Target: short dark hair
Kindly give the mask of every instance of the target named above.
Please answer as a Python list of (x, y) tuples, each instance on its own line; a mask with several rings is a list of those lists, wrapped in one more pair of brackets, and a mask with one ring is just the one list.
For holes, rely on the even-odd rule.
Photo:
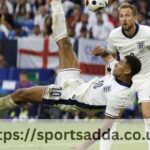
[(135, 56), (131, 55), (126, 55), (128, 56), (125, 56), (126, 61), (127, 59), (127, 64), (130, 66), (131, 70), (131, 75), (133, 76), (138, 73), (140, 72), (142, 65), (140, 60)]
[(120, 10), (126, 8), (130, 8), (131, 9), (134, 16), (138, 15), (137, 14), (137, 10), (135, 6), (131, 4), (127, 3), (123, 3), (119, 6), (118, 10), (120, 13)]

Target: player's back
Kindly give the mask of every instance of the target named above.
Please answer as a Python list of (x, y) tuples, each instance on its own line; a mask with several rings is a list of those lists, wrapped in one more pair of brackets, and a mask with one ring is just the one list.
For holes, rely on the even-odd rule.
[(112, 52), (117, 52), (118, 56), (119, 54), (120, 58), (123, 58), (125, 56), (130, 54), (133, 55), (137, 56), (141, 61), (142, 65), (142, 69), (139, 74), (134, 77), (134, 78), (143, 77), (149, 77), (150, 75), (150, 38), (150, 27), (142, 25), (136, 25), (137, 31), (136, 29), (135, 35), (131, 38), (127, 37), (123, 32), (121, 27), (119, 27), (113, 30), (110, 34), (108, 42), (108, 50)]

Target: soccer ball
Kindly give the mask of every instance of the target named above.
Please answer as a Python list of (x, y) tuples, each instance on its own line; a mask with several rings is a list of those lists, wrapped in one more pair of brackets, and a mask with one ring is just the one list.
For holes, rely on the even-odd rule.
[(105, 9), (108, 5), (108, 0), (85, 0), (85, 4), (89, 10), (97, 13), (102, 11), (103, 9), (104, 11), (104, 7)]

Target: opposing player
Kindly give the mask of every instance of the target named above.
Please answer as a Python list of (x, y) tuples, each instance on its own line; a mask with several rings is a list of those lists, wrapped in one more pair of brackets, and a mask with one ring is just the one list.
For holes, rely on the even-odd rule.
[[(150, 27), (142, 25), (139, 25), (136, 21), (136, 12), (137, 14), (136, 8), (128, 3), (124, 3), (120, 5), (119, 10), (119, 18), (121, 26), (121, 27), (114, 29), (110, 34), (108, 41), (108, 51), (112, 53), (117, 54), (118, 60), (123, 57), (127, 55), (134, 55), (138, 57), (141, 60), (142, 64), (142, 69), (140, 73), (133, 78), (133, 86), (136, 90), (138, 95), (138, 101), (141, 107), (142, 114), (145, 119), (145, 128), (146, 132), (150, 133), (150, 58)], [(150, 141), (148, 141), (149, 149), (150, 150)]]
[(118, 118), (121, 114), (124, 108), (131, 106), (133, 102), (132, 100), (134, 92), (130, 88), (132, 84), (132, 77), (139, 72), (141, 68), (141, 64), (139, 60), (134, 56), (125, 56), (122, 60), (118, 62), (108, 53), (103, 53), (102, 49), (92, 51), (92, 55), (101, 55), (105, 60), (108, 64), (110, 74), (102, 78), (95, 78), (88, 83), (84, 83), (80, 76), (80, 72), (78, 62), (76, 57), (73, 51), (72, 46), (69, 40), (66, 26), (64, 12), (60, 0), (53, 0), (51, 3), (53, 14), (52, 13), (53, 21), (53, 34), (54, 38), (57, 43), (59, 50), (59, 69), (57, 81), (57, 85), (37, 86), (30, 88), (21, 89), (5, 97), (0, 98), (0, 109), (11, 108), (22, 102), (33, 102), (42, 103), (48, 105), (52, 104), (57, 105), (60, 109), (68, 111), (77, 111), (78, 109), (82, 109), (86, 111), (98, 109), (99, 110), (101, 106), (106, 105), (106, 118)]

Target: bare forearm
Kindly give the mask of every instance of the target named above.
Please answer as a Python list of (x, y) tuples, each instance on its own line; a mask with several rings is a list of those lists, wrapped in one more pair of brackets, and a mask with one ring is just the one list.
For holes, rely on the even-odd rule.
[(109, 61), (115, 58), (110, 54), (106, 55), (108, 56), (103, 57), (103, 60), (106, 61), (104, 62), (108, 64)]
[(113, 57), (107, 50), (103, 48), (98, 46), (99, 47), (95, 47), (91, 52), (92, 55), (97, 56), (101, 56), (103, 58), (106, 63), (108, 63), (111, 59), (112, 61)]
[[(76, 147), (74, 147), (74, 150), (86, 150), (93, 144), (98, 140), (99, 140), (105, 135), (103, 134), (109, 132), (115, 120), (114, 119), (109, 117), (109, 120), (108, 117), (105, 117), (105, 118), (102, 128), (98, 130), (99, 133), (98, 134), (94, 132), (93, 132), (92, 136), (93, 135), (90, 140), (86, 141), (80, 145), (79, 145)], [(94, 136), (97, 135), (97, 137)]]

